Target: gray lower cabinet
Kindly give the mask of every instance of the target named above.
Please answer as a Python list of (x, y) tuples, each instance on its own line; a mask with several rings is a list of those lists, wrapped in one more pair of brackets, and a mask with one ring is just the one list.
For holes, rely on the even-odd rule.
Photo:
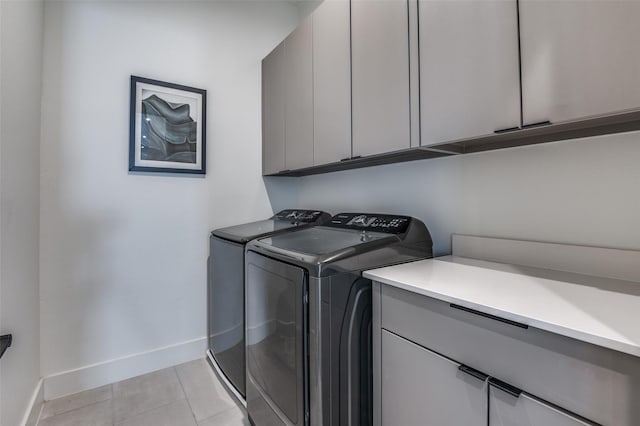
[(284, 94), (285, 76), (285, 58), (284, 54), (285, 45), (283, 40), (262, 62), (262, 171), (265, 175), (279, 172), (285, 169), (285, 98)]
[(525, 394), (515, 397), (492, 386), (489, 386), (490, 409), (489, 426), (592, 426), (595, 424), (585, 422), (577, 418), (529, 396)]
[(312, 65), (313, 61), (312, 52), (312, 19), (308, 16), (285, 40), (285, 137), (285, 169), (292, 170), (313, 166), (313, 82)]
[(353, 156), (364, 156), (389, 152), (411, 148), (410, 131), (409, 39), (409, 12), (407, 0), (352, 0), (351, 5), (352, 108)]
[(318, 165), (335, 162), (351, 157), (351, 81), (350, 36), (350, 0), (332, 0), (323, 2), (313, 13), (313, 148), (313, 164)]
[(382, 352), (382, 387), (381, 392), (382, 410), (382, 425), (424, 426), (429, 425), (465, 426), (486, 424), (487, 412), (487, 399), (486, 382), (479, 380), (458, 370), (459, 364), (451, 361), (402, 338), (383, 330), (381, 338)]
[(385, 330), (381, 330), (381, 358), (383, 362), (381, 366), (381, 425), (396, 425), (417, 426), (428, 425), (467, 426), (471, 425), (502, 426), (594, 426), (524, 393), (519, 395), (511, 394), (489, 384), (489, 378), (480, 372), (471, 370), (473, 374), (461, 371), (462, 365)]
[(573, 426), (582, 425), (635, 426), (640, 425), (640, 362), (637, 357), (524, 325), (485, 316), (433, 298), (374, 282), (372, 296), (372, 321), (374, 404), (374, 426), (391, 426), (400, 424), (522, 426)]
[(517, 8), (516, 0), (455, 1), (443, 0), (419, 0), (420, 100), (421, 145), (426, 146), (444, 142), (493, 134), (497, 130), (520, 127), (520, 95)]
[(520, 30), (522, 62), (523, 119), (524, 125), (546, 120), (554, 123), (611, 114), (617, 112), (640, 108), (640, 50), (637, 42), (640, 38), (640, 2), (615, 0), (607, 1), (577, 0), (570, 1), (540, 0), (520, 0)]

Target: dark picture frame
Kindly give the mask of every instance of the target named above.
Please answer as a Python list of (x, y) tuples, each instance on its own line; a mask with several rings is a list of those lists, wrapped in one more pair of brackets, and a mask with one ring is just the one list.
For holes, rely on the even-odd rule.
[(130, 82), (130, 124), (129, 171), (198, 174), (206, 174), (206, 90), (132, 75)]

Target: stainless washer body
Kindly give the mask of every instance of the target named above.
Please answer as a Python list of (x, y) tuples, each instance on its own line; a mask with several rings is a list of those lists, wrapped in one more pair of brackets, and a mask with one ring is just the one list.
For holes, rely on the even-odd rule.
[(244, 282), (245, 248), (246, 243), (255, 238), (286, 233), (324, 222), (330, 218), (329, 214), (319, 211), (295, 210), (283, 210), (269, 219), (215, 230), (210, 234), (210, 254), (207, 265), (208, 273), (207, 295), (208, 313), (208, 349), (207, 354), (214, 368), (219, 374), (227, 386), (243, 402), (246, 394), (245, 329), (245, 286)]
[(371, 306), (371, 281), (360, 276), (363, 270), (432, 257), (432, 239), (425, 225), (417, 219), (401, 216), (344, 213), (335, 216), (326, 224), (290, 234), (257, 239), (248, 244), (246, 254), (247, 318), (247, 409), (252, 423), (257, 426), (286, 425), (370, 425), (372, 421)]

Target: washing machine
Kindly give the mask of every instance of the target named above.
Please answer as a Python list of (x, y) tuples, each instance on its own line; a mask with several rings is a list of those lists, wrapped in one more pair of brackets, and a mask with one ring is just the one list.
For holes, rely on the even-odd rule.
[(268, 219), (215, 230), (210, 235), (210, 253), (207, 264), (208, 288), (207, 302), (208, 318), (208, 347), (207, 354), (210, 362), (228, 388), (244, 404), (246, 387), (245, 368), (245, 287), (244, 279), (245, 246), (251, 239), (272, 235), (283, 234), (322, 223), (331, 218), (330, 214), (322, 211), (306, 210), (283, 210)]
[(361, 276), (365, 270), (432, 257), (432, 240), (426, 225), (416, 218), (385, 214), (343, 213), (335, 216), (323, 225), (288, 234), (256, 239), (246, 246), (246, 304), (247, 408), (250, 420), (255, 426), (294, 425), (342, 425), (370, 425), (372, 420), (371, 281)]

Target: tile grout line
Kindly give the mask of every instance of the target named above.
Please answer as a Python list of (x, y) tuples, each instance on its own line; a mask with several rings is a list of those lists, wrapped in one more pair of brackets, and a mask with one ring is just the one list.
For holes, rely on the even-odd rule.
[(187, 393), (180, 377), (180, 375), (177, 368), (179, 366), (175, 366), (173, 367), (172, 367), (175, 371), (177, 378), (182, 390), (190, 410), (196, 426), (198, 425), (198, 422), (196, 418), (190, 401), (189, 400)]
[(200, 423), (196, 423), (199, 425), (199, 424), (216, 417), (222, 416), (222, 414), (229, 412), (233, 410), (240, 409), (240, 407), (234, 406), (221, 411), (211, 416), (207, 417), (204, 419), (202, 419)]
[[(104, 400), (98, 401), (88, 404), (84, 406), (80, 407), (53, 415), (43, 419), (42, 420), (39, 416), (36, 426), (40, 426), (40, 422), (43, 421), (47, 421), (50, 419), (52, 419), (75, 412), (79, 410), (85, 409), (105, 402), (110, 401), (110, 399), (106, 399)], [(113, 415), (112, 418), (113, 420)]]
[[(124, 417), (120, 420), (117, 420), (115, 414), (115, 399), (114, 385), (118, 383), (123, 382), (130, 379), (123, 380), (118, 382), (112, 383), (108, 385), (111, 391), (111, 397), (103, 400), (94, 402), (74, 409), (66, 411), (50, 416), (45, 419), (40, 418), (44, 409), (44, 405), (43, 403), (35, 426), (40, 426), (40, 422), (43, 421), (64, 415), (102, 403), (109, 401), (111, 401), (111, 424), (114, 426), (127, 420), (162, 408), (174, 403), (184, 400), (186, 400), (196, 425), (198, 425), (194, 412), (179, 374), (178, 375), (177, 366), (173, 366), (166, 369), (172, 369), (177, 379), (183, 393), (183, 397), (159, 406), (152, 408), (133, 415)], [(225, 410), (220, 413), (228, 411)]]
[(205, 418), (198, 421), (193, 410), (192, 406), (179, 374), (177, 370), (179, 366), (187, 364), (186, 363), (173, 367), (176, 368), (176, 374), (185, 394), (187, 402), (190, 408), (195, 421), (197, 426), (206, 421), (211, 419), (222, 415), (235, 409), (243, 409), (238, 404), (234, 397), (228, 393), (228, 390), (224, 386), (219, 380), (215, 372), (211, 371), (207, 367), (207, 371), (210, 371), (213, 375), (213, 379), (218, 383), (223, 386), (224, 390), (231, 400), (233, 401), (234, 405)]
[(46, 402), (45, 400), (41, 405), (40, 409), (38, 413), (38, 415), (36, 419), (35, 426), (39, 426), (40, 421), (41, 419), (42, 413), (44, 409), (44, 405)]
[[(112, 384), (109, 384), (89, 389), (76, 393), (67, 395), (57, 398), (50, 400), (44, 401), (41, 405), (37, 418), (36, 422), (36, 426), (38, 426), (40, 422), (49, 418), (57, 416), (73, 411), (93, 405), (97, 403), (107, 401), (113, 399), (113, 388)], [(46, 405), (56, 401), (69, 398), (84, 393), (94, 391), (101, 388), (109, 385), (111, 397), (110, 397), (82, 405), (72, 409), (66, 409), (57, 413), (51, 414), (46, 417), (42, 417), (45, 410)]]
[(128, 417), (123, 418), (123, 419), (118, 422), (115, 421), (115, 417), (113, 420), (113, 424), (125, 422), (126, 420), (134, 418), (162, 408), (164, 408), (172, 404), (179, 402), (183, 400), (187, 400), (186, 396), (185, 398), (181, 398), (167, 403), (151, 409), (146, 410)]
[(109, 384), (111, 391), (111, 426), (115, 426), (116, 422), (115, 421), (115, 389), (114, 384), (119, 382), (117, 382)]
[[(129, 419), (134, 418), (141, 415), (146, 414), (152, 411), (160, 409), (177, 402), (184, 400), (188, 400), (185, 393), (179, 378), (176, 370), (175, 372), (175, 366), (159, 370), (139, 376), (137, 376), (117, 382), (113, 383), (112, 386), (117, 383), (123, 382), (150, 374), (165, 370), (174, 369), (174, 372), (183, 392), (184, 397), (169, 402), (156, 407), (145, 410), (139, 413), (134, 414), (130, 416), (123, 417), (121, 420), (117, 421), (115, 417), (115, 413), (113, 413), (112, 418), (112, 423), (114, 426), (118, 423), (121, 423)], [(115, 404), (112, 404), (112, 410), (115, 410)], [(112, 399), (116, 400), (115, 399), (112, 392)]]

